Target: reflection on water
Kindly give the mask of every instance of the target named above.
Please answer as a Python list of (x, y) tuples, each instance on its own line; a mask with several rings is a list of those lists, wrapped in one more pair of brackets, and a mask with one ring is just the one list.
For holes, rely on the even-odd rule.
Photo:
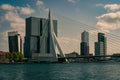
[(120, 78), (120, 71), (119, 66), (120, 68), (120, 63), (70, 63), (68, 64), (0, 64), (0, 80), (119, 80)]

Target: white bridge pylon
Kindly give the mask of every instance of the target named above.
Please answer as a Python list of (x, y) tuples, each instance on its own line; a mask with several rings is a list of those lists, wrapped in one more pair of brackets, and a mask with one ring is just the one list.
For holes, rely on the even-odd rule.
[[(49, 34), (49, 36), (50, 40), (49, 38), (50, 42), (49, 40), (50, 44), (50, 54), (52, 54), (54, 59), (57, 59), (58, 58), (57, 51), (58, 50), (58, 51), (60, 55), (60, 57), (65, 57), (65, 55), (62, 50), (60, 46), (55, 33), (54, 30), (53, 20), (51, 11), (49, 8), (49, 13), (48, 18), (45, 24), (44, 23), (44, 28), (45, 30), (43, 34), (42, 41), (46, 40), (45, 39), (45, 36), (48, 32)], [(49, 31), (47, 32), (48, 27), (49, 27)], [(43, 45), (39, 46), (42, 47), (42, 46)], [(43, 44), (42, 42), (41, 44)], [(67, 60), (66, 59), (66, 61), (67, 61)], [(57, 48), (57, 49), (56, 49), (56, 48)]]

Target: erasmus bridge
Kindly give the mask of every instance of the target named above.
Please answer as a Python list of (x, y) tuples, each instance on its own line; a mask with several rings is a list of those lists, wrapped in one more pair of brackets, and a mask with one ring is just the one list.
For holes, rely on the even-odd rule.
[[(54, 30), (54, 26), (53, 26), (53, 17), (52, 17), (52, 13), (51, 10), (49, 9), (49, 15), (48, 15), (48, 19), (44, 27), (45, 28), (45, 32), (43, 33), (42, 41), (41, 41), (41, 44), (40, 47), (42, 47), (42, 41), (44, 41), (45, 40), (45, 35), (47, 33), (49, 34), (49, 42), (50, 42), (50, 54), (52, 54), (53, 59), (52, 59), (53, 61), (57, 61), (58, 60), (57, 50), (58, 50), (59, 53), (59, 52), (61, 57), (65, 57), (65, 54), (63, 52), (59, 44), (59, 42), (58, 43), (57, 36), (56, 35), (55, 32), (54, 32), (55, 30)], [(46, 28), (47, 29), (47, 27), (49, 27), (49, 31), (47, 32)], [(48, 24), (47, 26), (46, 24)], [(58, 49), (56, 50), (56, 48)], [(49, 33), (48, 32), (49, 32)], [(40, 55), (39, 56), (40, 56)]]
[[(54, 62), (59, 60), (57, 59), (64, 59), (62, 60), (67, 61), (67, 59), (72, 58), (86, 58), (101, 57), (110, 57), (111, 55), (110, 53), (109, 55), (109, 51), (112, 50), (114, 51), (111, 53), (119, 53), (119, 48), (120, 42), (119, 44), (120, 37), (116, 35), (108, 33), (106, 33), (107, 39), (107, 50), (108, 52), (107, 51), (108, 54), (104, 56), (86, 56), (70, 57), (66, 57), (65, 55), (64, 48), (66, 48), (66, 49), (75, 51), (74, 48), (74, 46), (72, 46), (74, 43), (73, 44), (69, 43), (67, 45), (69, 46), (65, 46), (66, 44), (61, 44), (60, 41), (57, 36), (54, 29), (55, 29), (54, 26), (53, 18), (51, 10), (49, 8), (49, 11), (48, 18), (43, 26), (44, 28), (44, 30), (41, 37), (40, 38), (40, 43), (38, 43), (34, 44), (35, 41), (32, 42), (33, 48), (37, 47), (35, 46), (39, 44), (40, 44), (39, 48), (41, 49), (37, 52), (39, 53), (32, 52), (31, 55), (32, 53), (32, 58), (37, 60), (40, 61), (47, 61)], [(69, 18), (66, 18), (63, 16), (57, 14), (56, 13), (57, 17), (62, 18), (63, 21), (67, 19), (67, 20), (71, 20), (71, 23), (69, 24), (74, 24), (75, 27), (75, 25), (79, 26), (79, 29), (82, 33), (82, 31), (86, 30), (90, 32), (91, 31), (93, 31), (92, 34), (97, 34), (99, 31), (97, 29), (93, 28), (90, 26), (86, 24), (82, 23), (78, 21), (73, 20)], [(93, 50), (94, 48), (94, 43), (95, 39), (96, 39), (94, 35), (90, 35), (90, 46), (93, 51), (95, 50)], [(45, 46), (46, 36), (47, 34), (47, 46)], [(48, 52), (42, 51), (47, 47), (48, 50), (46, 51)], [(77, 45), (81, 45), (79, 44), (81, 43), (77, 44)], [(76, 48), (80, 49), (79, 47)], [(58, 55), (59, 52), (59, 57)], [(74, 31), (73, 33), (75, 33)], [(33, 37), (35, 37), (34, 35)]]

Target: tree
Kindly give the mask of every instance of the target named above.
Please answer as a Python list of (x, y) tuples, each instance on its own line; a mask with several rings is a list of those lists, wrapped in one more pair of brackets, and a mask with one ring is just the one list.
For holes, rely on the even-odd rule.
[(6, 59), (7, 57), (10, 61), (14, 60), (15, 61), (19, 61), (17, 60), (21, 61), (25, 58), (24, 57), (22, 53), (20, 52), (14, 52), (12, 53), (7, 53), (6, 55)]

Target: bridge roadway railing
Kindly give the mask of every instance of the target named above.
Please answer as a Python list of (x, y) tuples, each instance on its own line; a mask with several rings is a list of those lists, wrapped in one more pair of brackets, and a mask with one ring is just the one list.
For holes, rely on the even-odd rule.
[[(61, 59), (69, 59), (82, 58), (96, 58), (107, 57), (111, 57), (113, 55), (104, 55), (102, 56), (83, 56), (71, 57), (58, 57)], [(120, 57), (120, 56), (116, 56), (119, 57)]]

